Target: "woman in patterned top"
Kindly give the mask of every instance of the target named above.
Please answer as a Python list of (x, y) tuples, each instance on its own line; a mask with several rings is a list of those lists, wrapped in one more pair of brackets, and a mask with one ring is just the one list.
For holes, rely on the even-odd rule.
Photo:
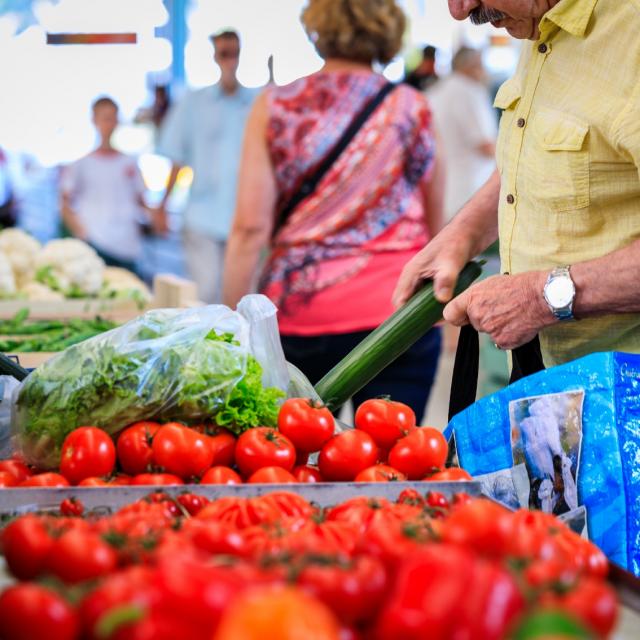
[[(285, 355), (314, 383), (393, 312), (391, 295), (404, 264), (440, 229), (442, 218), (442, 176), (437, 159), (428, 103), (420, 93), (405, 84), (394, 89), (375, 110), (309, 196), (299, 203), (283, 225), (275, 225), (279, 212), (338, 141), (357, 114), (387, 81), (371, 65), (388, 63), (399, 51), (405, 24), (404, 15), (394, 0), (310, 0), (301, 19), (324, 64), (319, 71), (285, 86), (269, 86), (256, 101), (246, 128), (235, 217), (227, 248), (224, 275), (224, 302), (232, 307), (254, 287), (263, 249), (271, 248), (259, 280), (259, 289), (279, 306), (279, 324)], [(385, 394), (410, 405), (421, 421), (441, 349), (438, 329), (432, 331), (377, 377), (353, 399), (356, 406), (365, 399)]]

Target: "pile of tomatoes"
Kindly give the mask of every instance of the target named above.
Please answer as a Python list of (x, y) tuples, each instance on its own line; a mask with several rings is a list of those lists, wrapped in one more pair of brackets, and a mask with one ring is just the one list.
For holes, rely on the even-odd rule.
[(276, 492), (253, 498), (225, 497), (213, 501), (189, 492), (174, 499), (159, 491), (110, 515), (88, 514), (81, 518), (82, 505), (70, 502), (61, 507), (64, 514), (26, 515), (16, 518), (2, 532), (0, 541), (9, 569), (19, 582), (0, 594), (0, 637), (6, 640), (43, 637), (52, 640), (248, 640), (264, 638), (331, 640), (444, 640), (463, 638), (490, 640), (553, 637), (608, 638), (616, 624), (617, 598), (604, 580), (608, 565), (602, 553), (551, 515), (523, 510), (513, 513), (485, 499), (472, 499), (462, 493), (450, 499), (441, 494), (404, 490), (396, 502), (358, 497), (322, 510), (294, 493)]
[[(414, 412), (404, 404), (384, 399), (372, 399), (361, 404), (355, 415), (355, 428), (338, 432), (333, 416), (327, 408), (307, 399), (293, 398), (285, 401), (279, 413), (277, 428), (255, 427), (237, 436), (219, 426), (203, 425), (191, 427), (175, 422), (164, 424), (149, 421), (139, 422), (123, 430), (114, 441), (105, 431), (93, 426), (80, 427), (69, 434), (63, 444), (58, 472), (35, 473), (18, 460), (0, 461), (0, 486), (40, 486), (169, 485), (195, 482), (205, 484), (326, 482), (345, 481), (378, 482), (396, 480), (470, 480), (469, 474), (458, 468), (444, 469), (448, 451), (447, 442), (439, 430), (429, 427), (417, 427)], [(309, 457), (317, 453), (317, 464), (309, 464)]]

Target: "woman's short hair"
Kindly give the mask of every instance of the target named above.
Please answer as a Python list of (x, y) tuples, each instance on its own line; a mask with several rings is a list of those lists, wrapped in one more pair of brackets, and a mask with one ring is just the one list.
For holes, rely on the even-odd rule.
[(309, 0), (307, 7), (303, 11), (301, 19), (306, 31), (320, 56), (326, 58), (334, 57), (368, 63), (377, 62), (385, 64), (391, 61), (400, 50), (406, 22), (404, 13), (394, 0)]

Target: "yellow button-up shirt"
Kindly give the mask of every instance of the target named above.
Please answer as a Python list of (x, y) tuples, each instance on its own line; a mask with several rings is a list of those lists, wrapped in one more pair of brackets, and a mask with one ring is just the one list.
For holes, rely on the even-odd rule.
[[(626, 246), (640, 237), (640, 0), (562, 0), (542, 17), (539, 41), (525, 43), (515, 76), (501, 86), (494, 104), (503, 111), (497, 148), (497, 162), (501, 177), (499, 216), (500, 249), (503, 272), (514, 274), (530, 270), (549, 269), (595, 258)], [(640, 314), (624, 314), (558, 323), (540, 332), (544, 360), (548, 367), (592, 352), (614, 350), (640, 353)]]

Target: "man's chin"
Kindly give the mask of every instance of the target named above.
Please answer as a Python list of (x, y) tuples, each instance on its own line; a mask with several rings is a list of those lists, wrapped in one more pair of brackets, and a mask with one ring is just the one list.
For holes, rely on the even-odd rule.
[(536, 27), (536, 23), (532, 20), (513, 20), (508, 18), (491, 24), (498, 28), (504, 28), (513, 37), (517, 39), (528, 39), (535, 40), (538, 36), (538, 31)]

